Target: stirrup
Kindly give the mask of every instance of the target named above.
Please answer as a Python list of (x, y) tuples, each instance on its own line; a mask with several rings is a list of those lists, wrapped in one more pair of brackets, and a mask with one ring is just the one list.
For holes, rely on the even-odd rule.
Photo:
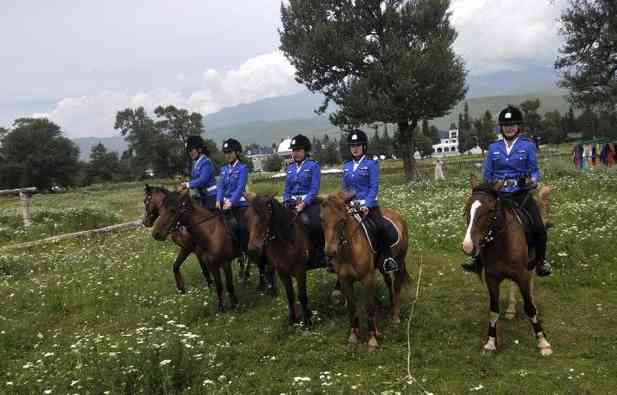
[(391, 257), (387, 257), (389, 258), (384, 259), (382, 266), (384, 272), (387, 273), (391, 273), (399, 270), (399, 266), (397, 261), (393, 258)]
[(536, 265), (536, 274), (541, 277), (549, 276), (551, 275), (553, 270), (551, 265), (548, 263), (544, 262), (544, 263)]

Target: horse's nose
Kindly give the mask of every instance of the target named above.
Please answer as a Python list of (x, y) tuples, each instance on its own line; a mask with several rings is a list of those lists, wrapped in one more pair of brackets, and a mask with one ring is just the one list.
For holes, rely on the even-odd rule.
[(333, 247), (329, 245), (326, 245), (324, 249), (325, 255), (329, 258), (333, 258), (336, 254), (336, 248)]

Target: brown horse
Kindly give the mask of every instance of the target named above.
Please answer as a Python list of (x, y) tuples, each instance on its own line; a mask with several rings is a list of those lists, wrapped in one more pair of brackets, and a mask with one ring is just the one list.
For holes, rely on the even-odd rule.
[[(173, 266), (173, 271), (177, 288), (182, 293), (186, 293), (185, 285), (180, 268), (190, 254), (194, 252), (195, 248), (194, 242), (190, 233), (185, 228), (180, 228), (170, 233), (171, 240), (180, 247), (180, 251), (174, 261)], [(145, 211), (143, 221), (145, 227), (152, 227), (159, 215), (159, 210), (162, 205), (163, 201), (169, 192), (166, 188), (152, 187), (146, 184), (145, 189), (144, 207)], [(212, 279), (205, 263), (199, 259), (199, 255), (196, 255), (203, 273), (207, 281), (209, 289), (213, 284)]]
[(313, 255), (311, 250), (312, 246), (307, 231), (291, 210), (285, 207), (272, 196), (258, 196), (250, 199), (250, 206), (246, 213), (247, 225), (249, 229), (249, 239), (248, 250), (254, 252), (264, 252), (276, 271), (285, 289), (288, 303), (289, 315), (289, 323), (293, 324), (299, 321), (295, 307), (295, 295), (292, 278), (296, 280), (298, 295), (302, 311), (302, 323), (307, 328), (311, 328), (312, 324), (306, 288), (307, 275), (306, 274), (309, 257)]
[(231, 266), (231, 260), (239, 256), (239, 251), (234, 250), (234, 243), (227, 235), (224, 221), (221, 214), (210, 210), (200, 205), (194, 205), (188, 192), (168, 192), (159, 209), (159, 216), (153, 226), (152, 234), (154, 239), (161, 241), (165, 240), (168, 235), (181, 227), (185, 227), (193, 239), (195, 247), (194, 251), (199, 258), (200, 262), (205, 262), (209, 272), (213, 275), (218, 298), (218, 311), (222, 313), (225, 309), (224, 300), (224, 289), (220, 271), (223, 270), (225, 277), (225, 288), (229, 295), (232, 308), (236, 306), (238, 301), (234, 291), (233, 276)]
[(331, 195), (322, 201), (321, 208), (321, 220), (325, 238), (325, 253), (331, 260), (344, 294), (350, 315), (351, 333), (348, 339), (349, 344), (354, 345), (358, 343), (359, 331), (359, 318), (357, 313), (353, 296), (353, 283), (358, 280), (365, 286), (365, 301), (369, 332), (368, 350), (373, 351), (377, 350), (379, 332), (375, 321), (376, 303), (375, 291), (376, 287), (376, 268), (380, 270), (388, 289), (392, 310), (393, 319), (394, 323), (400, 323), (400, 293), (403, 286), (409, 279), (405, 263), (408, 246), (408, 225), (397, 212), (387, 209), (382, 209), (382, 214), (394, 223), (399, 232), (400, 239), (392, 248), (392, 257), (398, 261), (400, 269), (393, 273), (393, 279), (381, 269), (383, 257), (372, 251), (369, 241), (365, 235), (359, 222), (354, 218), (348, 204), (352, 197), (342, 191)]
[[(484, 350), (491, 352), (496, 350), (497, 324), (499, 317), (499, 293), (500, 285), (503, 280), (508, 279), (517, 284), (522, 295), (525, 311), (532, 324), (540, 353), (545, 356), (552, 354), (552, 349), (546, 338), (538, 318), (532, 295), (532, 281), (533, 271), (529, 270), (529, 260), (528, 246), (524, 229), (512, 207), (505, 204), (501, 191), (504, 182), (477, 185), (475, 178), (471, 178), (472, 193), (466, 204), (467, 229), (463, 245), (464, 252), (468, 254), (479, 253), (481, 258), (483, 274), (488, 289), (490, 300), (490, 309), (488, 339), (484, 346)], [(540, 191), (540, 195), (546, 200), (548, 191), (545, 189)]]

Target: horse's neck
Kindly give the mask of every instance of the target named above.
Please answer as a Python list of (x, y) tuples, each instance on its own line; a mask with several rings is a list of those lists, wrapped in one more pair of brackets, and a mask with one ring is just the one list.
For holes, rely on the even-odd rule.
[(345, 213), (348, 217), (347, 225), (345, 231), (345, 236), (348, 240), (350, 249), (353, 253), (354, 251), (363, 254), (365, 253), (363, 249), (357, 249), (351, 248), (355, 242), (362, 244), (366, 249), (366, 251), (370, 251), (369, 241), (368, 241), (367, 237), (364, 237), (364, 233), (361, 226), (361, 223), (349, 213)]
[(219, 216), (215, 213), (202, 206), (198, 205), (192, 204), (192, 212), (190, 218), (191, 224), (194, 229), (199, 233), (200, 237), (206, 240), (210, 239), (214, 234), (215, 227), (220, 223), (222, 223), (222, 218), (213, 218)]

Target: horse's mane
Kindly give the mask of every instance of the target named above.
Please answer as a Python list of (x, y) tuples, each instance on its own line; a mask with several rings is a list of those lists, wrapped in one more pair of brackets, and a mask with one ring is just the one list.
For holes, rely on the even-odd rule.
[(348, 194), (344, 191), (339, 191), (334, 193), (329, 194), (324, 200), (320, 198), (321, 204), (332, 206), (340, 210), (346, 210), (346, 202), (348, 199)]
[(295, 228), (294, 221), (292, 221), (292, 213), (277, 200), (275, 198), (268, 196), (257, 196), (251, 200), (251, 205), (260, 218), (266, 218), (270, 205), (271, 209), (271, 230), (275, 237), (291, 243), (295, 242)]
[(158, 192), (163, 194), (166, 195), (170, 193), (170, 191), (164, 187), (160, 186), (162, 187), (152, 186), (146, 185), (144, 189), (145, 193), (148, 194), (156, 193)]
[(480, 192), (488, 194), (492, 196), (497, 197), (499, 192), (495, 189), (493, 184), (485, 182), (477, 185), (472, 189), (472, 194), (478, 192)]

